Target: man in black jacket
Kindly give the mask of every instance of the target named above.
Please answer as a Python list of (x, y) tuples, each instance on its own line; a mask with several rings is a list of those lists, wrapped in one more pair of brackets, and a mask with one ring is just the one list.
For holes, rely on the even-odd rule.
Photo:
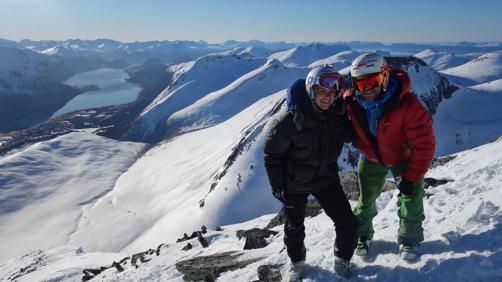
[(305, 231), (304, 222), (306, 205), (309, 194), (314, 195), (327, 215), (334, 221), (336, 230), (335, 251), (335, 272), (342, 276), (350, 276), (350, 261), (357, 244), (358, 218), (352, 213), (350, 205), (342, 189), (338, 173), (338, 159), (345, 142), (351, 141), (354, 132), (345, 112), (342, 99), (337, 99), (343, 84), (343, 77), (329, 66), (314, 68), (308, 75), (306, 80), (299, 80), (293, 85), (288, 94), (289, 112), (275, 121), (264, 148), (266, 171), (275, 197), (283, 203), (285, 214), (284, 241), (292, 264), (290, 276), (292, 281), (301, 279), (305, 266), (306, 250), (304, 245)]

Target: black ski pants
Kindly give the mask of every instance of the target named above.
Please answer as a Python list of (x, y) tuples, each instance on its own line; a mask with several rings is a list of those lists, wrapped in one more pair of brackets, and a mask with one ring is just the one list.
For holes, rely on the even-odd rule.
[[(335, 226), (336, 238), (334, 246), (334, 255), (345, 260), (350, 260), (357, 245), (359, 220), (353, 213), (349, 203), (341, 187), (337, 187), (329, 188), (317, 193), (312, 193), (322, 207), (326, 215), (331, 218)], [(286, 204), (284, 205), (285, 219), (284, 232), (285, 230), (284, 242), (286, 246), (289, 257), (293, 263), (304, 260), (306, 251), (304, 246), (305, 232), (304, 220), (309, 193), (286, 193)]]

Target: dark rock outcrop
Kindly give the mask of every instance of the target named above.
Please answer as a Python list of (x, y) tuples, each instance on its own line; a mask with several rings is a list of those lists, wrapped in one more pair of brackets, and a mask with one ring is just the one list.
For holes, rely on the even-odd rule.
[(437, 186), (445, 184), (449, 182), (453, 182), (455, 180), (449, 179), (438, 179), (426, 177), (424, 180), (425, 184), (424, 189), (426, 189), (430, 187), (437, 187)]
[(262, 265), (258, 267), (258, 277), (260, 279), (253, 282), (278, 282), (282, 281), (282, 277), (280, 272), (280, 268), (284, 265), (281, 264), (279, 265)]
[(199, 237), (199, 234), (205, 234), (207, 233), (207, 229), (205, 225), (201, 226), (201, 230), (199, 231), (193, 231), (191, 235), (189, 237), (187, 233), (185, 233), (184, 232), (183, 237), (177, 239), (177, 243), (186, 241), (195, 238)]
[(254, 229), (246, 230), (237, 230), (236, 235), (240, 241), (241, 238), (246, 238), (245, 247), (244, 245), (244, 250), (251, 249), (256, 249), (266, 247), (267, 245), (265, 238), (267, 238), (271, 235), (275, 235), (279, 233), (278, 232), (270, 230), (257, 228), (252, 228)]
[(433, 158), (430, 165), (430, 168), (435, 168), (439, 166), (443, 166), (452, 160), (456, 158), (456, 156), (452, 155), (451, 156), (447, 156), (438, 158)]
[(139, 268), (139, 263), (145, 263), (151, 260), (151, 256), (155, 253), (158, 257), (160, 254), (160, 250), (170, 246), (165, 244), (161, 244), (155, 249), (150, 249), (146, 251), (135, 254), (130, 257), (126, 257), (118, 262), (114, 261), (111, 265), (92, 269), (91, 268), (82, 270), (83, 274), (82, 281), (87, 281), (91, 280), (101, 273), (111, 268), (115, 268), (119, 273), (124, 271), (128, 261), (130, 260), (130, 266), (135, 268)]
[(177, 270), (184, 274), (183, 278), (186, 280), (194, 280), (215, 281), (221, 273), (228, 271), (233, 271), (237, 269), (243, 268), (252, 263), (259, 261), (264, 258), (255, 258), (241, 261), (237, 259), (244, 253), (233, 251), (220, 253), (208, 256), (202, 256), (191, 259), (180, 261), (175, 264)]
[(188, 243), (187, 242), (187, 246), (186, 244), (182, 249), (184, 251), (185, 251), (189, 250), (193, 248), (192, 244)]

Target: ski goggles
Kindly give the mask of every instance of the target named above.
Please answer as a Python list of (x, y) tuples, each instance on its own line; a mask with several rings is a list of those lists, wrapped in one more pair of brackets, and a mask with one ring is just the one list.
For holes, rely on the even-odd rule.
[(327, 89), (335, 89), (337, 92), (342, 89), (344, 82), (343, 77), (344, 76), (338, 73), (325, 73), (320, 75), (319, 80), (319, 86), (320, 86)]
[(359, 91), (372, 89), (376, 87), (381, 86), (383, 83), (383, 75), (380, 73), (373, 73), (375, 74), (371, 74), (354, 77), (352, 79), (353, 84), (354, 88)]

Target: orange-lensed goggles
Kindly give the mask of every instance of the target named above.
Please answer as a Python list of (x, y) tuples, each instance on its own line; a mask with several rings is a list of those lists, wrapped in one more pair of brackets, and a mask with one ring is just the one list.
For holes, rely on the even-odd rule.
[(356, 90), (360, 91), (364, 90), (373, 89), (374, 87), (381, 86), (383, 82), (383, 75), (380, 73), (373, 73), (375, 74), (361, 75), (363, 76), (353, 77), (352, 79), (354, 87)]

